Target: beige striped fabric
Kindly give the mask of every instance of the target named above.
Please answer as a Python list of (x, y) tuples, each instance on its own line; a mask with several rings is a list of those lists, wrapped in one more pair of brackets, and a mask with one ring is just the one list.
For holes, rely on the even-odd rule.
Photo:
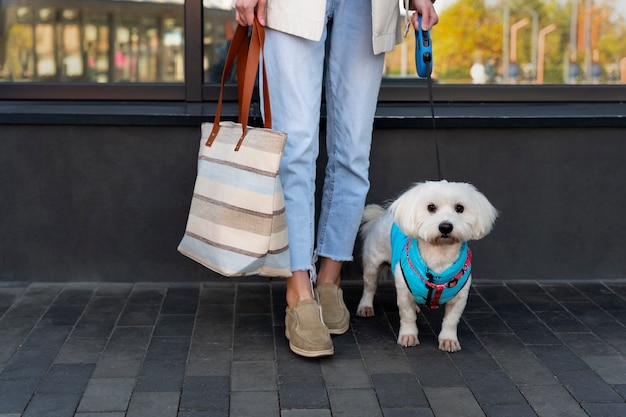
[(243, 132), (239, 123), (221, 122), (219, 132), (211, 147), (205, 145), (206, 140), (213, 127), (213, 123), (203, 123), (198, 160), (198, 170), (186, 230), (178, 249), (184, 255), (225, 276), (242, 276), (255, 275), (279, 277), (291, 276), (286, 220), (283, 193), (279, 175), (279, 166), (287, 135), (270, 129), (249, 127), (240, 149), (234, 150)]

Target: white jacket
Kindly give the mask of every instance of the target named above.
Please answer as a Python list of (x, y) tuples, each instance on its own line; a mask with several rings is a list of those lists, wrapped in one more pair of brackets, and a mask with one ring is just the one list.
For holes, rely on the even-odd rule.
[[(321, 39), (325, 22), (326, 0), (308, 0), (304, 1), (288, 0), (268, 0), (266, 7), (266, 23), (267, 27), (297, 36), (316, 41)], [(393, 50), (396, 44), (401, 43), (401, 37), (399, 19), (399, 0), (371, 0), (372, 6), (372, 38), (374, 55)]]

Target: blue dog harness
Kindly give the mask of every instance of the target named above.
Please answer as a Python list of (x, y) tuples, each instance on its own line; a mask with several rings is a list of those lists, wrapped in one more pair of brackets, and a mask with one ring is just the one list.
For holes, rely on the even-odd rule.
[(472, 254), (467, 242), (463, 242), (459, 258), (448, 268), (439, 275), (429, 269), (420, 255), (417, 243), (417, 239), (409, 237), (402, 232), (395, 222), (393, 223), (391, 231), (392, 263), (391, 261), (392, 270), (395, 270), (395, 266), (399, 263), (406, 283), (417, 304), (423, 305), (427, 308), (435, 309), (455, 296), (466, 284), (471, 272), (471, 264)]

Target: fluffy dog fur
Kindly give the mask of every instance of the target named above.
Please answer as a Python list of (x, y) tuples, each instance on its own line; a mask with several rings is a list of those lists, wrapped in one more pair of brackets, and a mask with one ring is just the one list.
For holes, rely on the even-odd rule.
[[(360, 232), (363, 242), (363, 269), (364, 289), (357, 311), (358, 316), (369, 317), (374, 315), (373, 300), (377, 285), (377, 278), (383, 266), (391, 262), (391, 251), (390, 234), (393, 221), (397, 224), (404, 234), (417, 239), (418, 248), (425, 263), (435, 273), (443, 272), (459, 258), (462, 242), (481, 239), (491, 231), (498, 213), (485, 196), (470, 184), (442, 181), (417, 183), (405, 192), (386, 209), (378, 205), (366, 205)], [(419, 344), (416, 321), (419, 310), (402, 274), (401, 268), (398, 264), (393, 272), (400, 318), (400, 329), (397, 343), (403, 346), (414, 346)], [(457, 328), (461, 315), (465, 308), (471, 283), (471, 275), (466, 284), (445, 306), (445, 313), (440, 334), (438, 335), (439, 349), (449, 352), (455, 352), (461, 349), (457, 334)]]

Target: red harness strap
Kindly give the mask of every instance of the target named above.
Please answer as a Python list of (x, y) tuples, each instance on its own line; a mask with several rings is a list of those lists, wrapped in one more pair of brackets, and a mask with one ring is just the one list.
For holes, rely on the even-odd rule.
[(425, 307), (431, 309), (436, 309), (440, 307), (439, 302), (442, 294), (445, 288), (454, 288), (457, 284), (459, 280), (465, 273), (471, 264), (472, 256), (471, 250), (467, 248), (467, 257), (463, 266), (459, 272), (448, 282), (443, 284), (437, 284), (433, 283), (434, 277), (429, 271), (426, 273), (428, 280), (420, 274), (418, 270), (413, 264), (409, 255), (408, 257), (410, 240), (408, 240), (405, 249), (406, 247), (407, 260), (414, 273), (419, 277), (429, 290), (427, 300)]

